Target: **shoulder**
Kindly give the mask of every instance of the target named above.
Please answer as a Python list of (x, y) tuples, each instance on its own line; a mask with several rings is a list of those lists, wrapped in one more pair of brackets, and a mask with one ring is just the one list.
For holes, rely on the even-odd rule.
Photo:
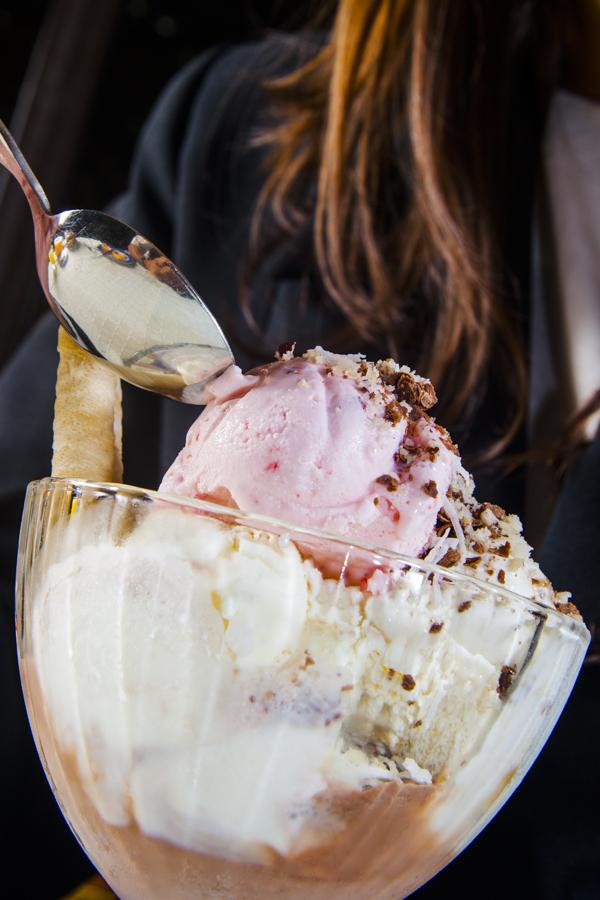
[[(251, 114), (264, 107), (266, 83), (271, 79), (282, 75), (304, 62), (319, 47), (316, 39), (280, 36), (259, 41), (235, 45), (220, 45), (202, 53), (176, 74), (161, 94), (143, 133), (143, 139), (157, 140), (166, 135), (180, 145), (190, 131), (201, 127), (203, 140), (207, 140), (223, 127), (240, 128)], [(240, 122), (239, 111), (244, 113)]]
[(236, 192), (240, 174), (244, 182), (255, 181), (258, 156), (253, 150), (253, 138), (268, 109), (268, 80), (291, 70), (316, 50), (316, 44), (308, 39), (284, 37), (237, 45), (220, 45), (205, 51), (180, 70), (161, 92), (141, 132), (133, 158), (128, 187), (125, 193), (111, 204), (110, 211), (145, 233), (167, 252), (171, 247), (174, 224), (181, 219), (181, 207), (194, 202), (197, 214), (211, 216), (215, 207), (220, 216), (225, 197)]

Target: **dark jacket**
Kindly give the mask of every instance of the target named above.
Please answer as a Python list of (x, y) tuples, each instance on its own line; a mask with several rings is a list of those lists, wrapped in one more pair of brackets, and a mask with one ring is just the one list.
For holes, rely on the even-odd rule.
[[(261, 182), (261, 151), (249, 139), (265, 107), (261, 78), (274, 64), (265, 47), (249, 46), (211, 50), (185, 69), (165, 91), (141, 137), (128, 190), (111, 211), (149, 237), (178, 263), (224, 327), (240, 366), (245, 368), (257, 362), (238, 302), (239, 279), (248, 248), (249, 225)], [(89, 866), (60, 816), (37, 759), (23, 707), (16, 665), (13, 622), (13, 577), (21, 506), (26, 482), (49, 474), (56, 356), (56, 322), (46, 314), (0, 374), (0, 423), (1, 683), (3, 716), (1, 773), (5, 863), (23, 874), (26, 896), (58, 897), (84, 877)], [(523, 785), (470, 848), (417, 894), (423, 898), (446, 897), (455, 891), (463, 897), (599, 898), (600, 872), (598, 730), (599, 666), (585, 666), (564, 715)], [(557, 588), (569, 588), (588, 620), (600, 611), (600, 440), (594, 441), (567, 478), (543, 546), (536, 548), (536, 557)], [(317, 300), (298, 301), (310, 251), (310, 233), (303, 232), (268, 256), (253, 280), (253, 308), (272, 348), (293, 337), (303, 346), (325, 343), (336, 322), (336, 312)], [(124, 457), (127, 482), (153, 487), (177, 453), (198, 410), (124, 386)], [(523, 514), (523, 481), (516, 477), (496, 481), (481, 473), (477, 494)], [(483, 409), (478, 427), (487, 428), (495, 412)]]

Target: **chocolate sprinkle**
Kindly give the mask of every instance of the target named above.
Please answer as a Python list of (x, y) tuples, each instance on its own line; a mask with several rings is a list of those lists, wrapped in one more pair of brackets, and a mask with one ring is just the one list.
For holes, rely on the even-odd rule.
[(480, 519), (483, 513), (488, 510), (499, 520), (500, 520), (506, 517), (506, 511), (499, 505), (484, 501), (474, 513), (475, 517)]
[(399, 485), (399, 481), (391, 475), (385, 475), (379, 476), (375, 481), (380, 484), (385, 485), (389, 492), (393, 492), (397, 490)]
[(405, 401), (415, 406), (419, 406), (423, 409), (428, 409), (434, 406), (437, 401), (437, 397), (432, 384), (428, 381), (420, 381), (416, 379), (409, 373), (401, 372), (396, 375), (394, 389), (398, 400)]
[(471, 601), (466, 600), (468, 601), (463, 601), (458, 607), (458, 612), (461, 613), (467, 610), (471, 607)]
[(511, 544), (507, 541), (499, 547), (494, 549), (492, 552), (496, 555), (500, 556), (504, 558), (508, 558), (511, 550)]
[(411, 691), (415, 688), (416, 684), (415, 679), (409, 674), (404, 674), (402, 678), (401, 687), (407, 691)]
[(276, 359), (280, 359), (286, 354), (290, 352), (293, 353), (295, 349), (296, 342), (291, 340), (281, 344), (278, 348), (275, 355)]
[(449, 548), (446, 552), (438, 564), (443, 567), (447, 567), (448, 568), (452, 567), (458, 563), (460, 559), (460, 553), (458, 549), (454, 548)]
[(443, 534), (445, 530), (446, 531), (452, 529), (452, 525), (450, 520), (447, 515), (443, 509), (441, 509), (438, 514), (435, 527), (436, 533), (439, 535)]
[(438, 497), (438, 490), (436, 482), (433, 480), (431, 480), (422, 485), (423, 492), (434, 499)]
[(504, 699), (512, 684), (517, 669), (513, 666), (503, 665), (498, 679), (497, 692), (501, 699)]
[(392, 400), (385, 406), (384, 418), (389, 421), (394, 425), (396, 425), (406, 417), (407, 413), (404, 407), (399, 404), (396, 400)]
[(306, 650), (305, 651), (305, 657), (303, 665), (301, 667), (302, 669), (306, 669), (310, 666), (315, 664), (315, 662), (313, 658), (310, 653)]
[(444, 623), (435, 621), (431, 625), (429, 629), (429, 633), (434, 634), (438, 633), (442, 630)]

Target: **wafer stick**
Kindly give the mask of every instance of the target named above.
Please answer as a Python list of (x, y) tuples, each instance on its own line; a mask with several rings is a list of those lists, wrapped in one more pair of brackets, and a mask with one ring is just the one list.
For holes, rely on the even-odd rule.
[(122, 456), (122, 401), (121, 384), (118, 375), (92, 355), (81, 349), (69, 336), (64, 329), (59, 327), (58, 348), (60, 357), (57, 375), (54, 423), (52, 474), (57, 477), (74, 477), (94, 481), (121, 482), (123, 477)]

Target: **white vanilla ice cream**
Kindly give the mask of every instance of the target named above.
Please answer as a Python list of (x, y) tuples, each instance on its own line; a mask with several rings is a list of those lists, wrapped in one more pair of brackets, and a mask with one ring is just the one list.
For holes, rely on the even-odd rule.
[[(541, 609), (458, 574), (452, 581), (440, 570), (401, 567), (376, 571), (360, 586), (345, 586), (342, 579), (324, 578), (310, 558), (303, 558), (291, 538), (226, 523), (165, 502), (150, 505), (124, 539), (107, 497), (76, 511), (48, 547), (32, 610), (34, 663), (57, 740), (75, 758), (88, 795), (105, 821), (118, 826), (136, 823), (143, 832), (194, 850), (245, 860), (262, 860), (268, 850), (294, 854), (337, 827), (333, 817), (314, 803), (316, 797), (391, 781), (444, 784), (461, 770), (485, 765), (478, 753), (491, 728), (504, 751), (503, 767), (481, 783), (494, 791), (519, 760), (522, 724), (511, 709), (513, 687), (539, 636)], [(498, 558), (530, 595), (539, 590), (530, 577), (538, 568), (526, 557), (512, 570), (505, 557)], [(560, 629), (551, 612), (543, 633), (550, 654)], [(520, 547), (513, 517), (495, 526)], [(534, 654), (536, 665), (561, 668), (561, 660)], [(525, 717), (544, 717), (523, 694)], [(437, 534), (432, 552), (441, 552)]]

